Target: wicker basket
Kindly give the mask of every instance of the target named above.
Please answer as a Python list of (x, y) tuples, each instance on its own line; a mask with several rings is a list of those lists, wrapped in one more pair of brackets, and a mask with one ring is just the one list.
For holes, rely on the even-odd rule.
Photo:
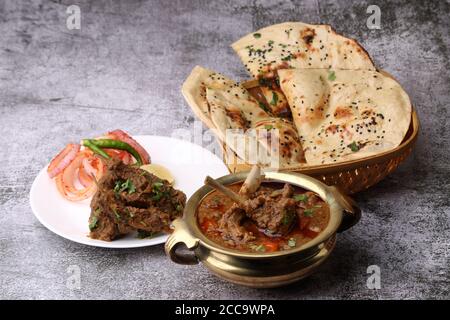
[[(312, 176), (322, 181), (328, 185), (335, 185), (343, 192), (347, 194), (353, 194), (368, 188), (380, 181), (397, 168), (407, 157), (411, 153), (418, 136), (419, 128), (419, 119), (413, 107), (412, 112), (412, 117), (409, 129), (402, 143), (394, 149), (369, 157), (361, 159), (346, 161), (341, 163), (309, 166), (289, 169), (284, 171), (298, 172)], [(224, 151), (223, 153), (224, 161), (231, 173), (249, 170), (251, 165), (246, 164), (242, 164), (234, 152), (230, 151), (226, 146), (219, 141)], [(252, 80), (244, 83), (244, 86), (249, 89), (257, 85), (257, 81)], [(226, 158), (231, 155), (232, 159)]]

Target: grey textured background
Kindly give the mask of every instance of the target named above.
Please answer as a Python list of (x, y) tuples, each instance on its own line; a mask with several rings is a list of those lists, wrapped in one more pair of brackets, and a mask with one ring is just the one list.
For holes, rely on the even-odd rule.
[[(269, 298), (283, 299), (324, 298), (450, 298), (450, 227), (450, 176), (449, 153), (450, 148), (449, 96), (450, 5), (448, 1), (372, 1), (380, 6), (382, 13), (382, 30), (368, 30), (366, 8), (373, 2), (324, 0), (310, 1), (159, 1), (22, 1), (0, 0), (0, 144), (0, 298), (11, 299), (74, 298), (138, 299)], [(377, 65), (396, 76), (410, 95), (418, 111), (423, 126), (415, 152), (400, 169), (375, 187), (356, 196), (364, 211), (363, 218), (357, 226), (340, 236), (335, 252), (318, 273), (303, 282), (282, 289), (256, 290), (239, 287), (216, 279), (202, 265), (185, 267), (173, 264), (165, 257), (162, 246), (127, 250), (110, 250), (79, 245), (59, 237), (46, 229), (34, 218), (29, 205), (28, 193), (35, 175), (65, 143), (116, 128), (122, 128), (136, 134), (170, 135), (173, 129), (190, 127), (195, 119), (180, 94), (180, 86), (195, 64), (206, 66), (238, 79), (247, 78), (244, 69), (228, 45), (243, 35), (260, 27), (288, 20), (330, 24), (341, 33), (359, 40), (372, 56)], [(67, 30), (65, 9), (71, 4), (79, 4), (82, 12), (82, 30)], [(368, 290), (366, 268), (372, 264), (380, 265), (382, 281), (380, 290)], [(68, 265), (80, 265), (82, 290), (71, 290), (66, 287)]]

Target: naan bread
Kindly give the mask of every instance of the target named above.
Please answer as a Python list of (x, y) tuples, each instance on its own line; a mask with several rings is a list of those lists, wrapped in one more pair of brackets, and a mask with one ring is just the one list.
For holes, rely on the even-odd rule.
[[(246, 162), (285, 168), (294, 165), (304, 164), (303, 150), (296, 130), (292, 130), (293, 124), (287, 121), (283, 121), (268, 114), (244, 87), (220, 74), (197, 66), (185, 82), (182, 89), (183, 94), (196, 115), (209, 127), (214, 130), (219, 139), (224, 143)], [(278, 140), (280, 145), (268, 143), (262, 129), (279, 134), (272, 138)], [(267, 156), (274, 149), (282, 151), (279, 162), (274, 164), (272, 159)], [(271, 130), (276, 128), (280, 130)]]
[(312, 165), (332, 163), (374, 155), (397, 147), (402, 141), (409, 127), (411, 116), (411, 103), (409, 97), (395, 80), (376, 71), (368, 70), (341, 70), (307, 69), (278, 70), (281, 87), (287, 98), (292, 112), (293, 118), (301, 139), (307, 164)]
[[(279, 159), (279, 163), (281, 163), (284, 169), (291, 167), (297, 167), (305, 163), (303, 148), (296, 128), (292, 122), (281, 118), (272, 118), (264, 120), (258, 122), (255, 127), (260, 137), (261, 137), (260, 142), (267, 150), (271, 150), (271, 154), (278, 154)], [(275, 139), (278, 143), (272, 143)], [(264, 139), (266, 134), (268, 139)]]
[(214, 129), (210, 116), (209, 106), (206, 99), (206, 89), (207, 87), (211, 88), (222, 89), (226, 88), (235, 84), (235, 82), (211, 70), (198, 66), (196, 66), (183, 84), (182, 89), (182, 94), (196, 116), (200, 118), (209, 128)]
[[(274, 114), (280, 116), (277, 110), (284, 110), (286, 100), (283, 94), (278, 89), (279, 85), (277, 77), (277, 70), (292, 68), (359, 69), (376, 70), (368, 54), (355, 40), (344, 37), (338, 34), (328, 25), (312, 25), (299, 22), (287, 22), (270, 26), (249, 34), (232, 44), (232, 47), (239, 56), (249, 73), (255, 78), (260, 79), (261, 89)], [(273, 99), (276, 95), (277, 99)]]

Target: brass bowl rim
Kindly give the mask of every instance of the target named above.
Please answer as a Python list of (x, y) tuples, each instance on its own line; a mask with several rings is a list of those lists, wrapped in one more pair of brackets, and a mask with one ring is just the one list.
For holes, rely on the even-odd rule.
[[(336, 199), (334, 190), (320, 181), (304, 174), (288, 172), (278, 172), (270, 171), (265, 173), (265, 182), (274, 182), (289, 183), (314, 192), (318, 194), (330, 207), (330, 219), (326, 228), (315, 238), (296, 248), (287, 250), (277, 251), (269, 253), (245, 252), (224, 247), (207, 238), (200, 229), (197, 220), (197, 209), (202, 200), (214, 189), (205, 185), (198, 189), (189, 199), (186, 205), (182, 219), (186, 222), (186, 226), (192, 237), (199, 241), (199, 245), (203, 246), (212, 251), (240, 258), (253, 259), (267, 259), (289, 255), (294, 255), (315, 247), (323, 243), (337, 232), (343, 218), (343, 208)], [(241, 172), (222, 176), (216, 180), (226, 185), (243, 182), (249, 172)]]

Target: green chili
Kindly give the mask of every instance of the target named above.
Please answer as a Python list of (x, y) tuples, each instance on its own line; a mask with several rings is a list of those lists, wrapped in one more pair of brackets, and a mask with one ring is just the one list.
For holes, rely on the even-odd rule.
[(106, 159), (110, 159), (110, 156), (103, 150), (99, 147), (92, 143), (93, 140), (85, 139), (82, 140), (82, 145), (90, 149), (95, 153), (105, 158)]
[(85, 146), (84, 141), (87, 141), (94, 146), (98, 148), (106, 148), (123, 150), (129, 152), (136, 159), (138, 167), (139, 165), (140, 167), (143, 163), (142, 159), (138, 152), (130, 145), (129, 144), (122, 141), (110, 139), (90, 139), (82, 141)]

